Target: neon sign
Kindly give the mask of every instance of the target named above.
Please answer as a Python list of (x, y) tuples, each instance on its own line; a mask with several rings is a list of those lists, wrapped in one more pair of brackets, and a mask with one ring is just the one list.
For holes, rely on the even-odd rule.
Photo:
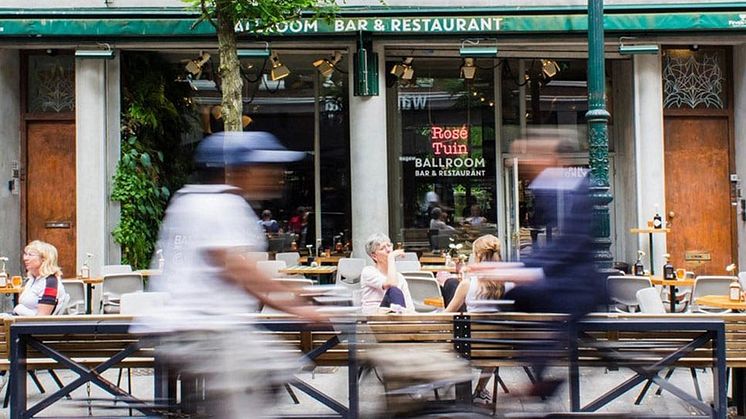
[(435, 155), (468, 155), (469, 152), (467, 144), (462, 144), (458, 142), (468, 140), (469, 132), (465, 125), (458, 127), (453, 127), (431, 126), (431, 136), (432, 148)]

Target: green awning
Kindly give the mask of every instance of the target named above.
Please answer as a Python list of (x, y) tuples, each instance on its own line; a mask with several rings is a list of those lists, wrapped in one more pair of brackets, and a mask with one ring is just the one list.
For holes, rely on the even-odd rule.
[[(331, 21), (302, 19), (278, 26), (270, 35), (281, 35), (348, 34), (363, 30), (383, 35), (489, 34), (493, 36), (501, 34), (583, 33), (587, 26), (587, 16), (576, 11), (567, 11), (561, 14), (505, 15), (399, 15), (389, 15), (378, 17), (339, 17)], [(113, 13), (107, 17), (101, 16), (102, 11), (86, 13), (37, 15), (14, 13), (0, 9), (0, 41), (4, 38), (84, 37), (94, 39), (124, 37), (195, 37), (215, 35), (214, 28), (206, 21), (195, 26), (196, 17), (193, 12), (140, 14), (136, 16), (129, 16)], [(746, 9), (739, 11), (731, 11), (636, 13), (610, 13), (605, 16), (605, 31), (612, 33), (706, 31), (740, 32), (746, 30)], [(251, 22), (241, 22), (236, 29), (242, 32), (251, 32)]]

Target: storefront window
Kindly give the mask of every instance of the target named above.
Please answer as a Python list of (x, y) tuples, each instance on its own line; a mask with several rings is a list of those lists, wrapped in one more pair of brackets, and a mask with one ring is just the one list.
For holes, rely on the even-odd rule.
[[(494, 60), (477, 60), (473, 69), (476, 73), (471, 80), (461, 67), (470, 64), (458, 57), (415, 59), (410, 62), (414, 73), (410, 80), (389, 75), (389, 169), (392, 235), (409, 250), (420, 251), (447, 249), (449, 244), (468, 243), (479, 235), (488, 232), (495, 233), (496, 217), (495, 146)], [(389, 72), (400, 62), (407, 62), (405, 57), (401, 59), (391, 58), (387, 64)]]
[[(275, 135), (288, 149), (308, 152), (308, 157), (302, 161), (286, 165), (283, 196), (279, 199), (252, 203), (257, 214), (269, 209), (281, 227), (281, 234), (270, 238), (270, 251), (290, 250), (293, 241), (299, 250), (308, 244), (315, 245), (320, 238), (322, 248), (331, 248), (338, 242), (347, 243), (351, 237), (350, 185), (347, 74), (342, 72), (347, 68), (346, 54), (342, 54), (328, 75), (323, 75), (311, 64), (317, 60), (329, 57), (332, 51), (304, 52), (278, 50), (278, 55), (291, 74), (279, 80), (271, 80), (269, 61), (262, 59), (240, 59), (244, 81), (244, 131), (266, 131)], [(203, 68), (197, 83), (186, 81), (196, 87), (194, 102), (202, 116), (201, 136), (222, 130), (219, 84), (217, 73), (217, 52)]]

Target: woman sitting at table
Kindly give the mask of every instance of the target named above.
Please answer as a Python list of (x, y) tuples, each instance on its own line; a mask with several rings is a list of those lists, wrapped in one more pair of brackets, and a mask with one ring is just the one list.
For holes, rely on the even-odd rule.
[(405, 252), (401, 249), (394, 250), (391, 241), (385, 234), (375, 233), (366, 240), (365, 248), (367, 253), (374, 262), (375, 266), (367, 266), (361, 271), (362, 309), (363, 313), (374, 313), (381, 307), (387, 307), (394, 311), (414, 312), (414, 306), (405, 277), (396, 271), (395, 262), (396, 258)]
[(24, 264), (27, 271), (27, 280), (24, 288), (19, 298), (19, 303), (13, 310), (13, 314), (23, 316), (48, 315), (52, 314), (58, 302), (63, 300), (65, 293), (64, 287), (61, 281), (62, 272), (57, 263), (57, 249), (51, 244), (37, 240), (31, 242), (25, 247), (23, 257)]
[[(478, 305), (478, 301), (499, 300), (505, 292), (505, 281), (497, 281), (484, 278), (469, 277), (468, 266), (461, 271), (464, 279), (459, 282), (457, 278), (449, 278), (444, 285), (444, 299), (448, 293), (453, 295), (444, 312), (459, 312), (463, 311), (472, 312), (490, 312), (499, 311), (499, 307), (495, 305)], [(476, 239), (472, 245), (475, 262), (497, 262), (501, 260), (500, 251), (500, 241), (493, 235), (485, 235)], [(491, 377), (494, 373), (494, 368), (483, 368), (473, 396), (474, 401), (488, 404), (491, 400), (491, 396), (486, 387)]]

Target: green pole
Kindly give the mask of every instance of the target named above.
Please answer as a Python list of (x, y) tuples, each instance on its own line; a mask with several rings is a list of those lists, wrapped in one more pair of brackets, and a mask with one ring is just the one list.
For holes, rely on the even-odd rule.
[(608, 128), (608, 121), (610, 117), (605, 105), (605, 64), (604, 49), (603, 0), (588, 0), (588, 111), (586, 115), (588, 129), (591, 196), (593, 204), (595, 247), (594, 252), (599, 269), (611, 268), (612, 256), (610, 252), (610, 219), (608, 206), (612, 199), (609, 189)]

